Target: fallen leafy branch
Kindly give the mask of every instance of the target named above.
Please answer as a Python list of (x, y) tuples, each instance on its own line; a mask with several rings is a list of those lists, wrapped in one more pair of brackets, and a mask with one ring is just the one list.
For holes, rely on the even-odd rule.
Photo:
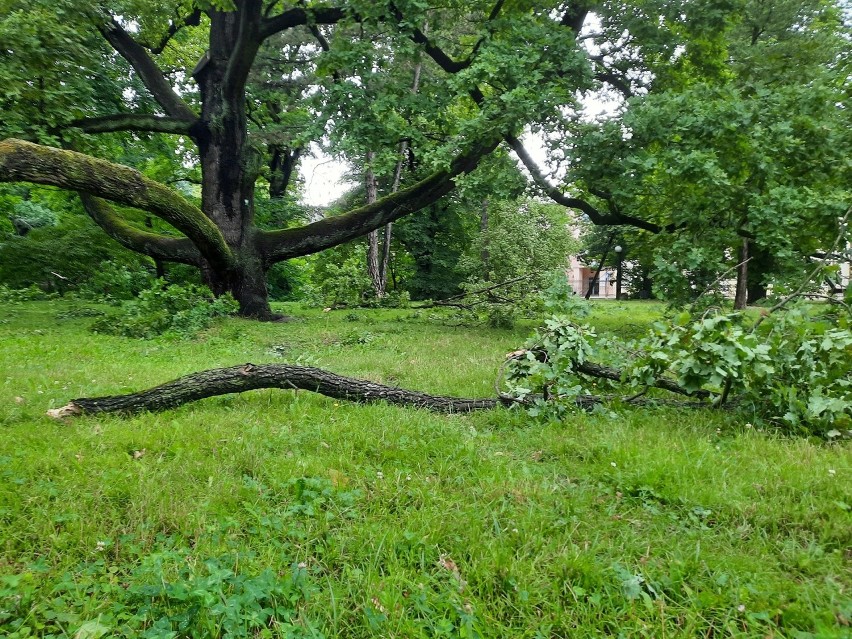
[[(458, 413), (492, 409), (502, 405), (521, 404), (522, 400), (505, 395), (494, 398), (474, 399), (432, 395), (343, 376), (317, 368), (292, 365), (257, 365), (249, 363), (239, 366), (208, 370), (190, 374), (151, 389), (123, 395), (75, 399), (63, 407), (47, 411), (48, 416), (59, 419), (85, 414), (154, 412), (173, 408), (205, 398), (266, 388), (290, 389), (312, 391), (331, 398), (366, 403), (383, 401), (393, 404), (427, 409), (435, 412)], [(578, 395), (573, 399), (577, 407), (589, 409), (598, 404), (623, 398), (615, 396)], [(705, 405), (698, 402), (677, 402), (635, 398), (630, 403), (637, 405), (660, 404), (694, 407)], [(606, 375), (612, 370), (600, 366)], [(589, 368), (589, 374), (595, 373)]]
[[(533, 276), (528, 274), (499, 283), (475, 290), (466, 291), (442, 300), (437, 300), (421, 308), (427, 308), (444, 306), (445, 307), (470, 308), (476, 305), (492, 301), (497, 297), (492, 291), (529, 279)], [(466, 304), (458, 300), (487, 293), (488, 297)], [(499, 301), (506, 303), (514, 303), (514, 300), (499, 298)]]

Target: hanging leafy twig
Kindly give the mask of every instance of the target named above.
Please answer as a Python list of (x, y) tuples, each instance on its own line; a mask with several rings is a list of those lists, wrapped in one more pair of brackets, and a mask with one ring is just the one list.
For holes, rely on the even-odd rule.
[[(756, 330), (761, 323), (770, 315), (782, 309), (791, 301), (800, 295), (808, 285), (824, 267), (824, 264), (818, 264), (801, 283), (795, 291), (781, 300), (767, 312), (759, 317), (753, 326), (752, 331)], [(846, 233), (846, 223), (852, 213), (852, 206), (850, 206), (840, 221), (839, 226), (839, 232), (827, 254), (831, 254), (835, 252)]]
[[(438, 306), (447, 306), (467, 308), (476, 304), (481, 303), (488, 300), (483, 300), (479, 302), (474, 302), (470, 304), (461, 304), (454, 301), (489, 292), (525, 280), (530, 279), (535, 274), (528, 274), (480, 289), (472, 291), (468, 291), (440, 300), (432, 302), (430, 305), (424, 305), (423, 308), (428, 308)], [(512, 301), (504, 298), (503, 298), (507, 303)]]

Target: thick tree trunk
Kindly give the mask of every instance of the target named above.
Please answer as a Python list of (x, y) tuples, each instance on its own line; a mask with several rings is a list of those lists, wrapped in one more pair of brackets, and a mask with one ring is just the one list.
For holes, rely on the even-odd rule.
[(217, 296), (229, 292), (239, 304), (239, 315), (266, 320), (275, 318), (270, 309), (266, 281), (267, 266), (262, 258), (254, 230), (254, 184), (260, 169), (259, 157), (247, 140), (247, 118), (243, 91), (232, 91), (225, 80), (229, 63), (237, 43), (240, 27), (240, 15), (236, 12), (213, 12), (211, 22), (210, 48), (205, 62), (194, 73), (201, 90), (202, 102), (201, 125), (196, 129), (195, 136), (200, 151), (202, 175), (202, 210), (219, 228), (233, 254), (237, 257), (233, 266), (226, 270), (205, 264), (202, 270), (205, 282)]
[(752, 304), (766, 298), (767, 294), (767, 290), (764, 281), (765, 274), (772, 271), (774, 267), (772, 256), (758, 244), (753, 241), (749, 241), (749, 257), (751, 258), (748, 264), (748, 273), (747, 300), (748, 304)]
[(64, 407), (50, 413), (54, 418), (86, 413), (129, 413), (165, 410), (204, 398), (264, 388), (297, 389), (315, 392), (332, 398), (360, 402), (372, 402), (385, 401), (392, 404), (422, 408), (439, 412), (465, 412), (494, 408), (502, 403), (496, 399), (470, 399), (431, 395), (342, 376), (316, 368), (286, 365), (256, 365), (248, 363), (244, 365), (210, 370), (188, 375), (163, 385), (142, 392), (118, 396), (76, 399)]
[(260, 257), (245, 250), (239, 255), (238, 265), (233, 269), (226, 271), (212, 269), (208, 264), (201, 268), (204, 282), (216, 296), (230, 293), (239, 304), (239, 314), (244, 317), (248, 317), (266, 321), (280, 319), (280, 315), (273, 314), (269, 306), (266, 271)]
[(741, 247), (739, 253), (739, 265), (737, 268), (737, 278), (734, 305), (734, 310), (742, 310), (746, 308), (748, 303), (748, 274), (749, 242), (747, 238), (743, 238)]

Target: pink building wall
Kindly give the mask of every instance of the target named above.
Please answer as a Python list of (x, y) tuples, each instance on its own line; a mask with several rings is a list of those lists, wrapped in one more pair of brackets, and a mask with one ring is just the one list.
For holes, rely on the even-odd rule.
[[(575, 293), (582, 296), (585, 296), (596, 270), (587, 266), (582, 264), (577, 258), (572, 256), (570, 259), (570, 265), (566, 272), (571, 286)], [(598, 299), (615, 299), (616, 291), (616, 270), (613, 268), (603, 268), (600, 273), (596, 291), (593, 291), (591, 297)]]

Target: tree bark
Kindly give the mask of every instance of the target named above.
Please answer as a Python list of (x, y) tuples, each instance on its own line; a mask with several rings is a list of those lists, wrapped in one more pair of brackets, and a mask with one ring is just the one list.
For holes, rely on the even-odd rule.
[[(492, 409), (502, 405), (511, 405), (519, 401), (508, 397), (474, 399), (432, 395), (338, 375), (318, 368), (289, 365), (256, 365), (248, 364), (193, 373), (145, 391), (123, 395), (76, 399), (61, 408), (48, 410), (47, 415), (59, 419), (85, 414), (120, 413), (129, 414), (150, 411), (168, 410), (200, 399), (267, 388), (302, 390), (314, 392), (336, 399), (365, 403), (381, 402), (445, 413), (460, 413)], [(620, 399), (634, 405), (675, 405), (695, 408), (708, 406), (702, 402), (681, 402), (654, 398), (582, 395), (573, 399), (578, 408), (591, 408), (605, 401)], [(592, 376), (616, 380), (620, 380), (620, 371), (592, 363), (586, 363), (577, 370)], [(667, 380), (654, 385), (680, 394), (691, 395), (672, 382)], [(710, 395), (705, 390), (690, 394), (694, 397), (704, 398)]]
[[(381, 299), (384, 295), (384, 286), (379, 259), (379, 247), (378, 228), (369, 232), (367, 236), (368, 241), (367, 252), (367, 269), (372, 285), (375, 297)], [(377, 180), (373, 168), (373, 164), (376, 154), (372, 151), (368, 151), (366, 155), (365, 187), (366, 191), (366, 201), (368, 206), (376, 203), (378, 189)]]
[(749, 252), (751, 259), (749, 263), (749, 273), (747, 291), (747, 296), (748, 304), (753, 304), (767, 297), (767, 289), (763, 282), (765, 273), (772, 271), (773, 265), (773, 259), (770, 254), (752, 241), (749, 246)]
[(206, 63), (195, 73), (202, 95), (201, 132), (196, 138), (200, 153), (202, 177), (202, 209), (221, 231), (235, 259), (231, 268), (223, 269), (206, 262), (202, 268), (203, 279), (215, 294), (231, 293), (239, 305), (239, 315), (266, 320), (276, 318), (269, 307), (266, 274), (269, 266), (259, 250), (254, 227), (254, 185), (260, 171), (259, 157), (248, 141), (247, 120), (244, 86), (248, 72), (246, 65), (253, 59), (260, 42), (258, 34), (252, 31), (258, 29), (259, 9), (246, 8), (241, 11), (215, 11), (211, 13), (210, 44)]
[(359, 402), (384, 402), (448, 413), (467, 412), (494, 408), (502, 402), (497, 399), (471, 399), (431, 395), (342, 376), (312, 367), (284, 365), (256, 365), (248, 363), (243, 365), (194, 373), (145, 391), (125, 395), (75, 399), (65, 406), (50, 413), (54, 418), (80, 414), (113, 413), (130, 413), (165, 410), (204, 398), (264, 388), (298, 389), (316, 392), (331, 398)]
[(734, 306), (734, 310), (742, 310), (746, 308), (748, 303), (748, 275), (749, 241), (747, 238), (743, 238), (739, 254), (739, 264), (737, 271), (736, 291), (735, 295)]

